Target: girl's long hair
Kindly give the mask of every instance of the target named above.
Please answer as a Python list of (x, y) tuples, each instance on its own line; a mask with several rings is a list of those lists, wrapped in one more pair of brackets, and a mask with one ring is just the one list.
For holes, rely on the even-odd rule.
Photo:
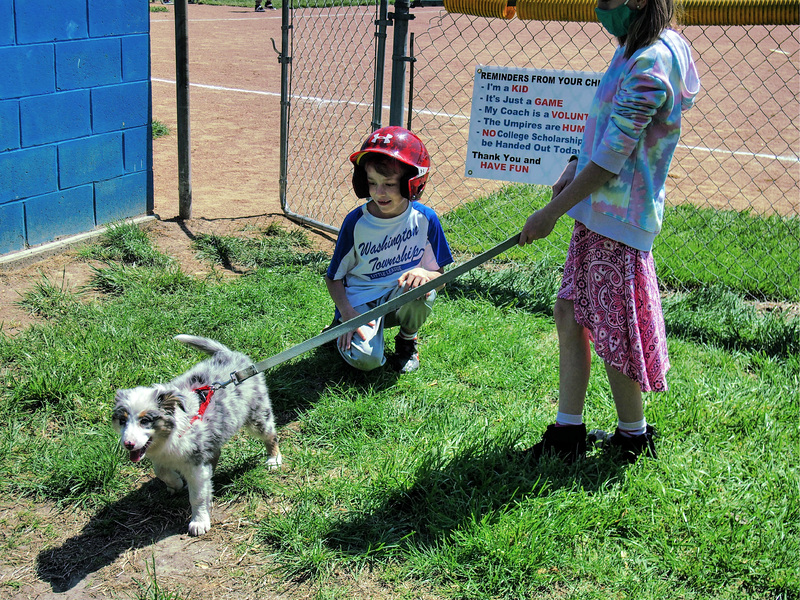
[(675, 0), (647, 0), (645, 7), (641, 10), (643, 14), (631, 24), (627, 35), (619, 38), (620, 44), (625, 46), (625, 57), (629, 58), (638, 50), (654, 43), (658, 38), (662, 31), (671, 25), (675, 14)]

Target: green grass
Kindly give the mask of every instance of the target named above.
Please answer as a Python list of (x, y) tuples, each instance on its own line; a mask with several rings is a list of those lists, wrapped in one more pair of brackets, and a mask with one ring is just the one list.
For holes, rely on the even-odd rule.
[[(151, 123), (152, 138), (156, 139), (170, 134), (170, 131), (167, 125), (157, 120), (153, 120)], [(166, 11), (166, 7), (161, 7), (164, 8)], [(153, 10), (151, 7), (151, 11)]]
[[(595, 598), (784, 599), (800, 597), (800, 478), (798, 474), (798, 323), (785, 313), (759, 313), (730, 290), (673, 294), (664, 299), (672, 365), (667, 393), (647, 396), (647, 418), (659, 428), (659, 458), (622, 468), (595, 454), (568, 468), (555, 461), (532, 465), (519, 450), (534, 444), (556, 412), (558, 345), (550, 311), (559, 279), (560, 250), (543, 249), (532, 258), (521, 253), (513, 268), (478, 270), (448, 286), (421, 333), (422, 369), (402, 378), (386, 371), (363, 374), (348, 371), (333, 351), (321, 347), (266, 373), (279, 424), (285, 465), (279, 474), (265, 469), (261, 447), (242, 435), (226, 447), (214, 480), (217, 500), (245, 500), (239, 506), (270, 502), (281, 509), (259, 512), (247, 550), (290, 581), (311, 581), (325, 598), (354, 598), (346, 583), (366, 573), (402, 596), (465, 599)], [(114, 231), (87, 254), (105, 259), (91, 290), (97, 301), (46, 280), (22, 302), (48, 320), (9, 338), (0, 330), (0, 496), (7, 502), (19, 497), (94, 510), (97, 529), (117, 526), (131, 506), (149, 506), (157, 489), (148, 463), (133, 465), (124, 459), (108, 420), (114, 389), (170, 379), (199, 360), (199, 354), (171, 340), (179, 332), (207, 335), (260, 360), (313, 336), (330, 320), (332, 306), (321, 278), (320, 263), (304, 240), (275, 227), (235, 239), (202, 240), (198, 250), (247, 272), (236, 280), (199, 280), (183, 274), (132, 231)], [(585, 413), (589, 427), (612, 428), (616, 417), (602, 367), (595, 357)], [(183, 526), (186, 496), (157, 502)], [(139, 598), (180, 597), (159, 587), (153, 570)]]
[[(662, 286), (671, 290), (683, 292), (707, 288), (724, 288), (744, 297), (775, 301), (800, 302), (800, 219), (774, 216), (761, 217), (742, 212), (702, 209), (687, 205), (666, 208), (663, 230), (656, 239), (653, 252)], [(508, 238), (514, 232), (520, 230), (526, 217), (549, 201), (550, 189), (542, 186), (508, 185), (495, 193), (442, 215), (442, 222), (456, 252), (477, 253)], [(562, 264), (565, 257), (574, 220), (566, 217), (560, 219), (550, 236), (521, 250), (515, 248), (502, 256), (501, 260), (512, 262), (535, 260), (546, 254)]]

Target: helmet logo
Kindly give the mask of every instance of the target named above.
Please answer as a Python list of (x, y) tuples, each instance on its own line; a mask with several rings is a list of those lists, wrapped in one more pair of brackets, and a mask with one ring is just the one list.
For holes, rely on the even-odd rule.
[(394, 136), (390, 132), (385, 135), (381, 135), (377, 133), (372, 137), (371, 143), (376, 144), (381, 140), (383, 144), (387, 144), (387, 145), (391, 143), (391, 140)]

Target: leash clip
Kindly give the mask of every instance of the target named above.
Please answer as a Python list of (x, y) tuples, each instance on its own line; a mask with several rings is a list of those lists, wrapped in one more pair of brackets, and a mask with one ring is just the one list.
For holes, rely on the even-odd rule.
[(232, 383), (236, 383), (234, 379), (234, 374), (231, 374), (231, 378), (224, 382), (215, 381), (211, 386), (214, 391), (225, 388)]

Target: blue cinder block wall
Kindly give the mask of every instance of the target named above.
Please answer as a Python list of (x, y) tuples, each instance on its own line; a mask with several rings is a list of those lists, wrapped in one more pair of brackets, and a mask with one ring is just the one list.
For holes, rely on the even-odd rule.
[(0, 0), (0, 255), (5, 255), (67, 236), (90, 231), (103, 224), (152, 212), (153, 208), (149, 18), (149, 3), (142, 0)]

